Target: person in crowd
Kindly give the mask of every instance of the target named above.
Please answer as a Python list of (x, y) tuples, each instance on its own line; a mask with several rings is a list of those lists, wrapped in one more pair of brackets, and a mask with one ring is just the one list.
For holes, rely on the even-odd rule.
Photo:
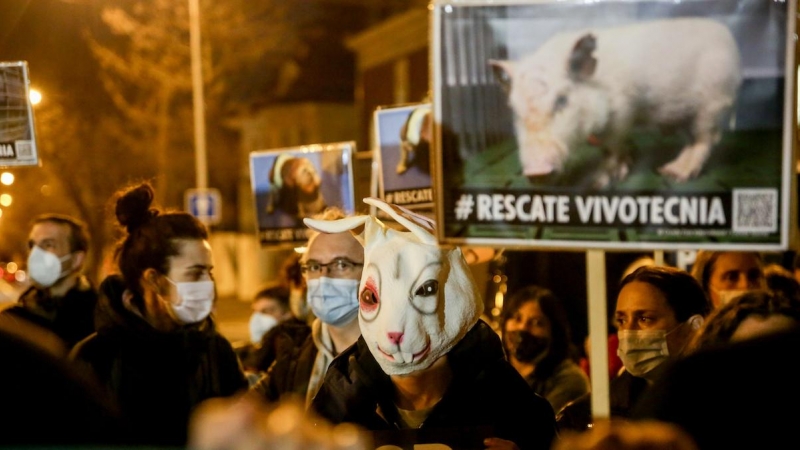
[(270, 283), (257, 291), (251, 304), (252, 311), (249, 322), (250, 339), (245, 345), (234, 345), (249, 379), (253, 382), (260, 378), (262, 370), (257, 365), (257, 356), (259, 352), (268, 353), (274, 359), (274, 348), (263, 348), (263, 340), (266, 334), (281, 323), (293, 317), (289, 304), (290, 291), (288, 287), (279, 283)]
[[(363, 248), (350, 232), (326, 234), (313, 231), (309, 238), (307, 247), (300, 260), (301, 271), (306, 280), (307, 300), (316, 319), (312, 322), (311, 332), (300, 345), (291, 347), (277, 355), (267, 371), (251, 389), (260, 394), (268, 401), (275, 402), (286, 396), (300, 397), (309, 405), (320, 386), (330, 363), (336, 356), (355, 343), (360, 334), (357, 317), (358, 307), (358, 282), (361, 277), (364, 260)], [(346, 217), (341, 208), (329, 207), (315, 217), (325, 220), (334, 220)], [(294, 338), (287, 342), (295, 342)]]
[(708, 317), (693, 340), (690, 347), (692, 351), (718, 346), (771, 333), (788, 330), (795, 327), (800, 326), (800, 298), (786, 296), (780, 291), (757, 290), (748, 292), (715, 309)]
[(789, 297), (796, 297), (800, 296), (800, 283), (794, 277), (793, 273), (781, 265), (776, 263), (771, 263), (764, 266), (763, 271), (765, 279), (766, 288), (771, 291), (778, 291)]
[(693, 438), (679, 426), (665, 422), (654, 420), (645, 420), (633, 422), (625, 420), (614, 420), (605, 419), (597, 421), (591, 429), (584, 432), (567, 431), (561, 434), (553, 446), (551, 450), (699, 450)]
[[(618, 353), (624, 365), (624, 371), (610, 381), (610, 412), (612, 417), (629, 417), (631, 411), (644, 391), (653, 383), (663, 369), (665, 362), (679, 358), (686, 353), (689, 343), (711, 310), (712, 305), (699, 284), (688, 272), (673, 267), (661, 266), (643, 266), (621, 280), (614, 315), (619, 341)], [(590, 398), (586, 397), (567, 406), (558, 413), (558, 423), (562, 428), (584, 431), (592, 424)]]
[(182, 446), (186, 444), (188, 422), (192, 409), (205, 399), (232, 395), (247, 388), (247, 381), (231, 344), (217, 332), (210, 314), (215, 300), (215, 285), (212, 273), (212, 253), (207, 229), (199, 220), (185, 212), (161, 210), (152, 206), (154, 191), (149, 183), (145, 182), (119, 191), (115, 196), (116, 219), (125, 232), (115, 251), (119, 273), (110, 275), (101, 283), (97, 315), (97, 331), (75, 346), (70, 356), (78, 369), (96, 379), (118, 406), (134, 430), (137, 444), (148, 446)]
[(305, 340), (310, 336), (314, 317), (306, 301), (306, 292), (305, 282), (302, 275), (300, 260), (301, 253), (293, 252), (283, 263), (278, 280), (279, 284), (287, 288), (290, 315), (288, 319), (282, 321), (268, 331), (262, 338), (258, 347), (245, 360), (246, 369), (259, 375), (254, 379), (250, 378), (254, 384), (267, 371), (274, 360), (280, 358), (292, 359), (292, 354), (296, 348), (300, 348)]
[[(607, 341), (608, 375), (610, 380), (617, 376), (621, 371), (623, 366), (622, 362), (617, 353), (619, 341), (613, 321), (610, 317), (607, 329)], [(640, 267), (645, 266), (655, 266), (656, 262), (652, 254), (646, 253), (639, 255), (625, 267), (619, 279), (619, 281)], [(591, 369), (589, 357), (591, 353), (591, 336), (587, 336), (584, 340), (584, 356), (579, 359), (579, 365), (587, 376), (591, 378)]]
[(0, 410), (0, 448), (34, 449), (79, 448), (110, 448), (129, 444), (128, 429), (114, 405), (108, 401), (91, 381), (81, 377), (65, 359), (48, 352), (26, 339), (0, 330), (0, 353), (2, 360), (0, 375), (0, 384), (4, 386)]
[(368, 433), (357, 425), (346, 423), (333, 425), (307, 410), (302, 399), (290, 396), (273, 403), (265, 404), (256, 394), (247, 393), (231, 398), (216, 398), (205, 401), (193, 413), (190, 423), (188, 448), (195, 450), (240, 450), (273, 449), (356, 450), (372, 450), (376, 448), (373, 444)]
[(501, 329), (503, 345), (509, 361), (512, 365), (525, 379), (535, 392), (548, 400), (556, 413), (568, 403), (590, 392), (589, 378), (577, 364), (577, 352), (571, 340), (571, 332), (567, 314), (560, 300), (550, 290), (537, 286), (528, 286), (509, 296), (501, 316)]
[(298, 319), (309, 325), (313, 323), (315, 317), (307, 300), (307, 288), (305, 276), (303, 274), (301, 261), (302, 257), (302, 252), (294, 251), (284, 262), (281, 269), (281, 281), (289, 288), (290, 294), (290, 309), (294, 318)]
[(304, 219), (307, 226), (326, 233), (339, 233), (365, 226), (358, 238), (365, 248), (364, 272), (360, 284), (358, 319), (362, 334), (355, 343), (331, 362), (323, 384), (313, 400), (311, 410), (333, 424), (352, 423), (370, 431), (376, 447), (409, 448), (416, 445), (437, 444), (453, 448), (488, 448), (549, 449), (557, 433), (553, 409), (544, 398), (536, 394), (505, 358), (500, 337), (480, 316), (483, 310), (482, 300), (467, 263), (459, 248), (438, 247), (431, 219), (376, 199), (368, 198), (364, 201), (377, 207), (409, 231), (390, 228), (373, 216), (364, 215), (333, 221)]
[(763, 258), (759, 253), (743, 251), (716, 251), (702, 250), (697, 252), (695, 261), (691, 268), (691, 273), (701, 285), (715, 308), (748, 290), (766, 288), (763, 270)]
[(289, 307), (289, 289), (280, 285), (272, 285), (260, 289), (256, 294), (251, 306), (253, 310), (249, 323), (250, 337), (251, 343), (256, 344), (260, 343), (262, 339), (267, 332), (278, 324), (292, 317), (291, 311)]
[(657, 420), (678, 426), (692, 437), (700, 450), (731, 448), (749, 448), (780, 449), (797, 448), (800, 443), (797, 433), (797, 425), (800, 421), (800, 410), (792, 406), (800, 402), (800, 367), (795, 356), (800, 345), (800, 328), (796, 327), (789, 330), (731, 342), (727, 345), (702, 348), (670, 364), (655, 383), (643, 396), (631, 414), (634, 420)]
[(30, 250), (27, 265), (27, 272), (32, 284), (28, 289), (21, 294), (17, 304), (0, 312), (0, 322), (16, 322), (7, 325), (6, 330), (24, 337), (30, 336), (32, 330), (37, 330), (36, 334), (42, 336), (52, 332), (61, 342), (51, 340), (47, 345), (53, 351), (64, 355), (75, 344), (95, 331), (93, 314), (97, 299), (96, 289), (87, 277), (82, 273), (89, 249), (89, 238), (85, 223), (73, 217), (56, 214), (45, 214), (34, 218), (30, 231), (28, 245)]

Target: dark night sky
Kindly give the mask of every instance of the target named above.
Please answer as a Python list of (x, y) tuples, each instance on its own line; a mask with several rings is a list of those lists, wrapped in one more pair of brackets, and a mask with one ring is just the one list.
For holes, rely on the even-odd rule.
[(93, 75), (98, 71), (85, 43), (80, 36), (81, 29), (96, 26), (98, 22), (90, 23), (96, 15), (90, 14), (91, 0), (85, 0), (84, 4), (72, 3), (56, 0), (1, 0), (0, 5), (0, 61), (27, 61), (32, 86), (41, 90), (45, 96), (54, 92), (67, 92), (85, 99), (94, 97), (93, 93), (102, 89)]

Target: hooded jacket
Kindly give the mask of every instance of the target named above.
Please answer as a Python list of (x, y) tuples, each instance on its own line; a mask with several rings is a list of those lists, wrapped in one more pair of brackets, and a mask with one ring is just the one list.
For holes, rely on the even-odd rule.
[(217, 332), (210, 318), (196, 325), (185, 326), (170, 332), (158, 331), (142, 318), (125, 308), (122, 301), (125, 284), (118, 275), (107, 277), (100, 287), (100, 297), (95, 317), (97, 332), (80, 342), (72, 351), (71, 357), (80, 368), (96, 378), (118, 405), (136, 437), (135, 442), (146, 445), (163, 445), (182, 446), (186, 444), (189, 418), (192, 411), (200, 402), (212, 397), (229, 396), (247, 387), (247, 382), (231, 344)]
[(505, 358), (499, 337), (485, 322), (480, 321), (446, 354), (453, 373), (453, 379), (445, 394), (418, 429), (401, 429), (399, 412), (393, 401), (394, 386), (370, 352), (363, 336), (351, 347), (334, 359), (327, 371), (324, 383), (312, 402), (312, 409), (324, 418), (335, 423), (352, 422), (372, 431), (375, 446), (394, 445), (403, 448), (412, 448), (415, 443), (438, 443), (461, 449), (484, 449), (483, 438), (496, 437), (512, 441), (522, 450), (533, 449), (548, 450), (557, 433), (553, 409), (547, 400), (536, 394)]

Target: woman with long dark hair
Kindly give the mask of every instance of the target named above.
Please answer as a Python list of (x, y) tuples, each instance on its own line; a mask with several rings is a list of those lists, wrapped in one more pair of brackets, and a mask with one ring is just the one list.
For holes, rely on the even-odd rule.
[(550, 290), (537, 286), (527, 286), (508, 297), (501, 319), (501, 331), (503, 343), (509, 361), (526, 380), (536, 393), (546, 398), (557, 412), (566, 404), (590, 392), (589, 379), (577, 363), (577, 351), (571, 340), (571, 332), (566, 312), (561, 302)]

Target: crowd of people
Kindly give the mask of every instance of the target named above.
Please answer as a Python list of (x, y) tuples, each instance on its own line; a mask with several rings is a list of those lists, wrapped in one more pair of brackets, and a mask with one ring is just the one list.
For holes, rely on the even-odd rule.
[(591, 408), (592, 389), (586, 355), (576, 344), (563, 302), (547, 286), (529, 285), (508, 293), (495, 329), (485, 321), (483, 300), (461, 249), (438, 246), (432, 220), (375, 199), (367, 199), (398, 225), (393, 227), (369, 215), (348, 215), (333, 206), (305, 221), (311, 230), (305, 252), (288, 257), (279, 275), (253, 295), (249, 343), (236, 347), (217, 331), (213, 311), (217, 299), (208, 228), (188, 213), (157, 207), (153, 187), (147, 182), (124, 188), (114, 196), (114, 220), (122, 234), (114, 252), (115, 270), (95, 287), (83, 271), (90, 240), (80, 219), (53, 213), (36, 218), (30, 229), (28, 269), (32, 283), (15, 305), (0, 312), (0, 346), (5, 362), (0, 377), (11, 388), (0, 414), (0, 446), (76, 446), (221, 449), (282, 448), (366, 449), (440, 444), (449, 448), (526, 449), (704, 449), (733, 447), (796, 448), (800, 441), (791, 431), (798, 414), (778, 408), (799, 398), (796, 360), (800, 326), (800, 268), (770, 264), (757, 252), (700, 250), (690, 271), (648, 261), (626, 271), (617, 285), (609, 341), (616, 360), (609, 360), (610, 417), (595, 417)]

